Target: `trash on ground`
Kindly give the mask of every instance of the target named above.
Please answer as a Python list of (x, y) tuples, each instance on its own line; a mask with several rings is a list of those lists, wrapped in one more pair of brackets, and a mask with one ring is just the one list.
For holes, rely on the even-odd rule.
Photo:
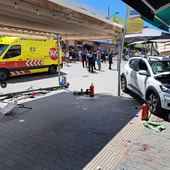
[(101, 167), (99, 166), (98, 165), (97, 170), (101, 170)]
[(82, 109), (86, 111), (88, 109), (84, 108)]
[(140, 117), (137, 115), (133, 116), (136, 117)]
[(154, 121), (157, 122), (163, 122), (165, 120), (159, 117)]
[[(64, 85), (64, 82), (62, 81), (61, 80), (60, 85)], [(70, 85), (67, 81), (67, 85), (69, 86)]]
[(130, 122), (130, 124), (133, 124), (133, 122)]
[(36, 94), (35, 96), (35, 93), (31, 94), (28, 98), (35, 98)]
[(20, 124), (21, 123), (25, 121), (27, 120), (24, 119), (19, 120)]
[(131, 143), (130, 139), (128, 142), (129, 143)]
[(77, 106), (78, 109), (80, 106)]
[(164, 126), (158, 123), (149, 121), (143, 121), (143, 124), (144, 126), (149, 128), (158, 132), (162, 132), (161, 131), (166, 129)]

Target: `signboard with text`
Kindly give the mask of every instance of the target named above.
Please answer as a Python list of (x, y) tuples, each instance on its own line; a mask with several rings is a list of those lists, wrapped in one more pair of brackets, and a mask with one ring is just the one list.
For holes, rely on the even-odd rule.
[(128, 20), (126, 34), (132, 34), (141, 33), (143, 29), (144, 22), (145, 21), (140, 18), (140, 13), (139, 13), (135, 10), (132, 8), (130, 8), (130, 10)]

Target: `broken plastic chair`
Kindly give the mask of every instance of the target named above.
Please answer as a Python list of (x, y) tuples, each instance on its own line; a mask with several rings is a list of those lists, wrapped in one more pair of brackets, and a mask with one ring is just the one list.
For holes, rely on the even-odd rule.
[(156, 131), (159, 132), (166, 129), (164, 126), (158, 123), (149, 121), (143, 121), (143, 124), (144, 126)]

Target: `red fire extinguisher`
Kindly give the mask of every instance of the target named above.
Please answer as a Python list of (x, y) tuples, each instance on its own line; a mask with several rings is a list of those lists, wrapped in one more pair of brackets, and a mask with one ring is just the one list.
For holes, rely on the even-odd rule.
[(142, 106), (142, 111), (141, 120), (148, 120), (149, 106), (146, 99), (143, 98), (143, 99), (145, 102)]
[(92, 82), (92, 85), (90, 87), (90, 97), (94, 97), (94, 87)]

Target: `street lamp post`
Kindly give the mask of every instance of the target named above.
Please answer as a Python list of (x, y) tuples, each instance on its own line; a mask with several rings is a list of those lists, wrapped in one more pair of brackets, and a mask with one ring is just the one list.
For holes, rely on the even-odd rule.
[[(115, 15), (120, 13), (118, 12), (114, 13), (110, 18), (110, 13), (109, 15), (110, 11), (110, 6), (108, 6), (108, 15), (107, 19), (109, 20)], [(107, 39), (107, 54), (109, 51), (109, 41)]]

